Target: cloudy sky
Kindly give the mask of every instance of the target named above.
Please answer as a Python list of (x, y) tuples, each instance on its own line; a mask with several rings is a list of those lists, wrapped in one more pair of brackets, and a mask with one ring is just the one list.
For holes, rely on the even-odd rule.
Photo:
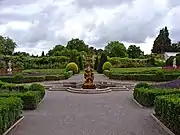
[(103, 48), (110, 40), (118, 40), (126, 45), (126, 47), (131, 44), (135, 44), (140, 47), (146, 53), (150, 53), (154, 39), (157, 35), (159, 30), (165, 26), (169, 27), (171, 39), (175, 42), (180, 40), (180, 0), (0, 0), (0, 35), (7, 36), (15, 40), (18, 45), (17, 51), (24, 51), (35, 54), (40, 54), (42, 50), (46, 52), (57, 44), (65, 45), (67, 41), (73, 38), (79, 38), (84, 40), (88, 44), (98, 48)]

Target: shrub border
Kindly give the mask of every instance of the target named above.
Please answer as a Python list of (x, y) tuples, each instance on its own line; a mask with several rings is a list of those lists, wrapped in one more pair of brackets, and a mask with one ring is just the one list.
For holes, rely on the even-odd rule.
[(172, 131), (163, 124), (155, 115), (156, 114), (151, 113), (151, 115), (150, 115), (155, 122), (162, 128), (163, 128), (165, 132), (166, 132), (170, 135), (175, 135)]
[(12, 126), (5, 131), (2, 135), (7, 135), (15, 128), (24, 120), (24, 116), (21, 116)]
[(138, 106), (142, 108), (147, 108), (145, 107), (138, 102), (138, 101), (133, 98), (135, 97), (132, 97), (132, 99)]

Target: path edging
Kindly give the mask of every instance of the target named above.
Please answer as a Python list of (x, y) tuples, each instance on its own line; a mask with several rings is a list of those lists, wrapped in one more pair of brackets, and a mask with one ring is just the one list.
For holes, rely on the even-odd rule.
[(143, 106), (137, 101), (132, 97), (132, 99), (139, 107), (144, 108), (146, 107)]
[(7, 134), (11, 131), (21, 123), (24, 118), (24, 116), (20, 116), (22, 117), (17, 121), (9, 128), (1, 135), (9, 135)]
[(151, 115), (151, 116), (154, 121), (156, 121), (157, 124), (161, 127), (170, 135), (175, 135), (172, 131), (163, 124), (152, 112)]

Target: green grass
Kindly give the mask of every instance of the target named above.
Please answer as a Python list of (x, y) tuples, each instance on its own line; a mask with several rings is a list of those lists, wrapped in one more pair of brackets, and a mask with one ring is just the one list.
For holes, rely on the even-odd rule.
[(59, 75), (64, 73), (65, 71), (65, 69), (31, 69), (29, 70), (23, 70), (23, 73), (37, 73), (37, 72), (42, 74), (53, 75)]

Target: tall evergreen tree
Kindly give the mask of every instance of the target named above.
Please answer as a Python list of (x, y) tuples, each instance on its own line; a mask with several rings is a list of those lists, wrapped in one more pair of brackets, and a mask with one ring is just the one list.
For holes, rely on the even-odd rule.
[(99, 73), (103, 73), (103, 69), (102, 68), (104, 64), (104, 63), (108, 61), (107, 57), (108, 56), (104, 53), (101, 54), (100, 63), (99, 61), (97, 72)]
[(42, 57), (46, 56), (45, 55), (43, 50), (41, 56)]
[(159, 54), (170, 51), (171, 49), (171, 39), (169, 37), (169, 32), (166, 26), (165, 28), (161, 29), (158, 36), (156, 38), (153, 45), (152, 52), (153, 53), (157, 53)]
[(97, 70), (98, 66), (98, 55), (95, 60), (94, 66), (94, 70)]

